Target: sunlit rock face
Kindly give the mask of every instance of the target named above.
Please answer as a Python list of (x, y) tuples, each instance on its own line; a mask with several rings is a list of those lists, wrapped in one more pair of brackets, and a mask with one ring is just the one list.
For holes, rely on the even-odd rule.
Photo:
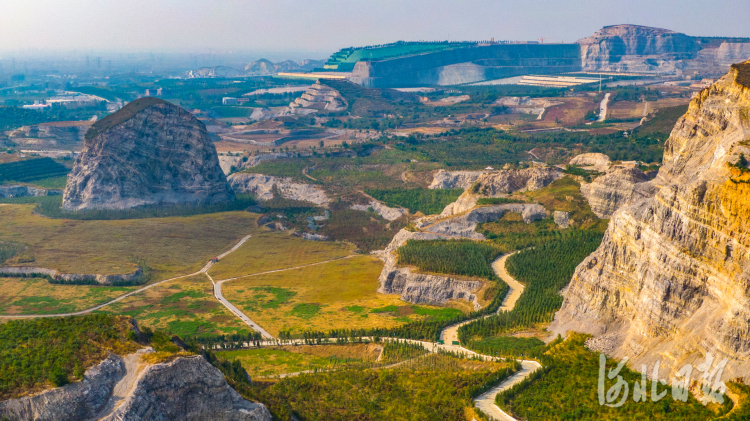
[(580, 331), (596, 335), (601, 349), (618, 358), (628, 357), (634, 366), (659, 360), (664, 368), (679, 369), (684, 363), (700, 361), (707, 351), (730, 359), (724, 378), (749, 375), (750, 363), (750, 172), (738, 168), (742, 155), (750, 158), (750, 62), (738, 65), (711, 87), (703, 90), (691, 103), (688, 111), (678, 122), (665, 146), (664, 163), (656, 178), (644, 184), (650, 185), (653, 193), (615, 211), (600, 248), (579, 265), (569, 286), (563, 293), (565, 300), (551, 328), (555, 332)]

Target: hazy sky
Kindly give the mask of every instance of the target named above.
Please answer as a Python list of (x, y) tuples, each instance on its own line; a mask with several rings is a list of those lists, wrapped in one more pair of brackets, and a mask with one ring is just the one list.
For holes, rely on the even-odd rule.
[(3, 0), (0, 9), (0, 51), (41, 50), (100, 50), (205, 52), (210, 50), (226, 52), (231, 50), (249, 52), (273, 51), (308, 52), (317, 57), (346, 46), (384, 43), (400, 40), (475, 40), (480, 39), (527, 40), (548, 37), (554, 42), (571, 42), (588, 35), (605, 25), (628, 23), (662, 27), (694, 35), (719, 36), (750, 36), (750, 0), (494, 0), (368, 0), (42, 0)]

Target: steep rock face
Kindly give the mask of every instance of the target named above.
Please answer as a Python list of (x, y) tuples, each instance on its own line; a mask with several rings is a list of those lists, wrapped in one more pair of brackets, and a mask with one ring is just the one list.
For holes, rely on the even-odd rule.
[(750, 259), (750, 175), (733, 167), (740, 161), (739, 154), (750, 155), (746, 140), (750, 134), (750, 62), (736, 66), (713, 86), (704, 90), (691, 102), (688, 112), (678, 122), (665, 146), (664, 164), (653, 182), (654, 194), (622, 208), (615, 213), (599, 249), (580, 264), (564, 296), (564, 302), (551, 328), (554, 332), (581, 331), (598, 336), (595, 346), (618, 358), (630, 357), (629, 363), (637, 367), (642, 363), (649, 364), (658, 359), (667, 370), (679, 369), (684, 363), (700, 363), (708, 351), (729, 359), (722, 379), (750, 375)]
[(634, 202), (639, 199), (653, 195), (653, 184), (641, 184), (650, 180), (639, 168), (615, 168), (602, 176), (598, 177), (590, 183), (581, 183), (581, 193), (587, 200), (593, 212), (600, 218), (607, 219), (611, 218), (615, 211), (625, 204)]
[(268, 421), (272, 419), (268, 409), (263, 405), (247, 401), (228, 385), (221, 372), (200, 356), (185, 358), (178, 358), (171, 362), (149, 366), (140, 373), (134, 387), (133, 391), (119, 407), (102, 420), (106, 421), (148, 419), (175, 420), (254, 421)]
[(260, 174), (239, 173), (229, 176), (229, 182), (236, 193), (249, 193), (261, 200), (269, 200), (274, 198), (273, 190), (275, 186), (283, 198), (288, 199), (306, 201), (319, 205), (324, 205), (329, 204), (330, 200), (322, 189), (314, 185), (299, 183), (294, 182), (291, 178), (282, 178)]
[(97, 122), (87, 133), (83, 150), (77, 159), (68, 179), (63, 200), (63, 207), (70, 210), (93, 209), (125, 209), (143, 205), (158, 204), (198, 203), (209, 204), (232, 200), (234, 196), (219, 165), (216, 151), (203, 124), (185, 110), (156, 98), (147, 97), (132, 102), (117, 112)]
[(118, 380), (123, 376), (125, 368), (121, 358), (117, 356), (112, 355), (99, 364), (87, 370), (82, 381), (61, 387), (48, 390), (34, 396), (8, 400), (0, 402), (0, 419), (23, 420), (71, 421), (91, 419), (105, 406)]
[(380, 258), (386, 262), (379, 278), (380, 286), (377, 292), (387, 294), (400, 294), (402, 300), (417, 304), (423, 304), (442, 305), (453, 299), (463, 299), (473, 303), (476, 309), (480, 307), (474, 292), (482, 286), (482, 282), (451, 276), (424, 274), (416, 273), (406, 267), (398, 267), (395, 251), (409, 240), (432, 240), (445, 238), (437, 234), (421, 232), (412, 232), (402, 229), (393, 239), (386, 249), (378, 253)]
[(692, 59), (700, 48), (693, 38), (684, 34), (664, 29), (633, 25), (616, 25), (603, 28), (591, 36), (577, 41), (581, 48), (582, 66), (584, 70), (593, 71), (599, 70), (606, 71), (673, 72), (686, 66), (681, 60)]

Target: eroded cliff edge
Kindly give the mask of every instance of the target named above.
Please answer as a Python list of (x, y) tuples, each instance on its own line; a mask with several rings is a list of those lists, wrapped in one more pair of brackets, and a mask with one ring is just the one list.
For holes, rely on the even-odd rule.
[(550, 329), (556, 333), (579, 331), (596, 335), (595, 347), (616, 358), (630, 357), (630, 365), (651, 364), (658, 360), (666, 370), (678, 369), (686, 363), (700, 364), (707, 352), (730, 359), (723, 378), (750, 377), (750, 263), (750, 174), (744, 167), (742, 156), (750, 156), (750, 62), (738, 65), (711, 87), (704, 90), (691, 102), (688, 112), (679, 120), (665, 146), (664, 164), (654, 180), (647, 182), (652, 188), (651, 194), (626, 205), (615, 212), (600, 248), (580, 264), (564, 294), (564, 303)]

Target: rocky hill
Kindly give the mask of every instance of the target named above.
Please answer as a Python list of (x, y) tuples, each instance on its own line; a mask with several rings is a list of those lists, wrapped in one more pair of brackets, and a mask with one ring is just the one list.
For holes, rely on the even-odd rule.
[(216, 150), (204, 125), (191, 114), (181, 108), (157, 98), (148, 97), (131, 102), (116, 113), (108, 116), (94, 124), (86, 134), (82, 153), (78, 157), (68, 179), (63, 200), (63, 207), (70, 210), (93, 209), (123, 209), (146, 205), (192, 203), (208, 204), (232, 200), (234, 195), (219, 165)]
[(678, 369), (687, 363), (700, 364), (707, 353), (730, 359), (724, 371), (724, 379), (742, 376), (749, 380), (750, 366), (750, 223), (750, 170), (746, 169), (750, 148), (747, 141), (750, 134), (750, 62), (738, 65), (711, 87), (703, 90), (691, 103), (687, 113), (679, 120), (665, 146), (663, 166), (654, 180), (647, 182), (653, 189), (650, 195), (619, 209), (613, 216), (600, 248), (579, 265), (570, 284), (564, 292), (564, 302), (551, 328), (555, 332), (580, 331), (596, 335), (591, 345), (617, 358), (629, 357), (629, 363), (636, 367), (660, 360), (662, 370)]
[(586, 71), (606, 71), (676, 73), (688, 70), (698, 70), (702, 73), (709, 72), (725, 72), (729, 63), (747, 59), (750, 54), (750, 39), (736, 38), (707, 38), (695, 37), (665, 29), (634, 25), (615, 25), (605, 27), (588, 37), (577, 41), (581, 48), (582, 68)]
[(90, 419), (113, 420), (192, 420), (243, 421), (271, 421), (271, 415), (264, 405), (247, 401), (228, 385), (222, 373), (200, 356), (180, 357), (170, 362), (150, 365), (138, 362), (144, 353), (139, 352), (128, 356), (124, 359), (116, 355), (111, 355), (101, 363), (87, 370), (82, 381), (45, 391), (37, 395), (4, 401), (0, 401), (0, 419), (24, 421), (29, 420), (76, 421)]

